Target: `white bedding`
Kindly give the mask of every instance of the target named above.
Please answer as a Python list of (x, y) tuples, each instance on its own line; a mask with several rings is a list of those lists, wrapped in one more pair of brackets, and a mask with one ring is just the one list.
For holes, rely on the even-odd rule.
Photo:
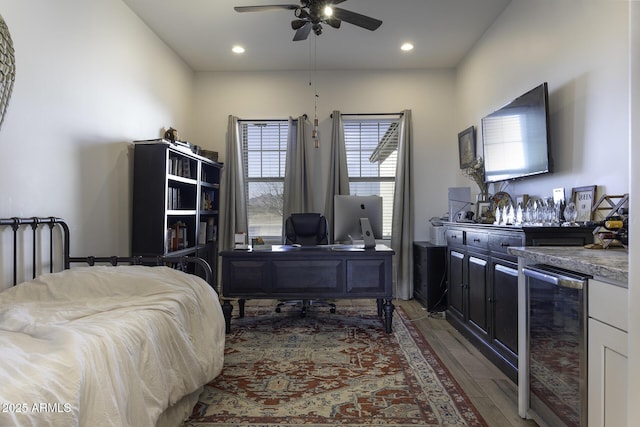
[(225, 333), (222, 311), (215, 292), (203, 279), (164, 267), (118, 266), (77, 268), (47, 275), (0, 292), (0, 426), (154, 426), (162, 412), (218, 375), (222, 369)]

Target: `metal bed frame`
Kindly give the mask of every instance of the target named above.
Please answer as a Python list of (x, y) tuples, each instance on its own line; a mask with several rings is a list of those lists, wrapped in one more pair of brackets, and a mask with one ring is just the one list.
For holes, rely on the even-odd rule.
[(15, 217), (11, 218), (0, 218), (0, 229), (7, 226), (12, 227), (13, 287), (17, 284), (19, 271), (18, 262), (18, 254), (19, 244), (18, 237), (20, 228), (24, 226), (30, 226), (32, 230), (32, 278), (37, 277), (38, 257), (38, 236), (42, 236), (40, 228), (45, 226), (49, 226), (49, 272), (53, 274), (55, 261), (54, 257), (55, 253), (54, 230), (59, 228), (62, 232), (62, 269), (69, 269), (72, 263), (85, 263), (92, 266), (97, 263), (115, 266), (119, 264), (159, 266), (168, 264), (172, 264), (179, 269), (185, 271), (189, 263), (201, 268), (203, 278), (213, 287), (213, 274), (210, 266), (203, 258), (182, 256), (178, 257), (168, 256), (159, 256), (153, 257), (135, 256), (125, 257), (121, 256), (99, 257), (92, 256), (82, 257), (70, 257), (70, 251), (69, 238), (70, 234), (69, 227), (63, 219), (55, 217), (36, 217), (24, 218)]

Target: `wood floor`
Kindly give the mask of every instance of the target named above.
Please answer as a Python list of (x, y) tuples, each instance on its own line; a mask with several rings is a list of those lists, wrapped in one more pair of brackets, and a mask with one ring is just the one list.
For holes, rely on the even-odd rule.
[(429, 342), (438, 356), (446, 366), (484, 418), (489, 426), (537, 426), (532, 420), (525, 420), (519, 417), (517, 412), (518, 402), (517, 386), (492, 364), (456, 330), (444, 319), (431, 317), (416, 300), (405, 301), (397, 300), (394, 304), (402, 307)]
[[(490, 427), (515, 426), (538, 426), (531, 420), (524, 420), (517, 415), (517, 401), (518, 397), (516, 385), (491, 363), (464, 338), (444, 319), (431, 317), (421, 304), (415, 300), (406, 301), (394, 300), (394, 305), (402, 307), (417, 327), (427, 339), (436, 353), (476, 407)], [(370, 303), (362, 300), (337, 300), (338, 312), (340, 307), (348, 305), (359, 306)], [(267, 300), (249, 300), (246, 305), (275, 305), (275, 301)], [(324, 307), (314, 307), (313, 310), (324, 310)]]

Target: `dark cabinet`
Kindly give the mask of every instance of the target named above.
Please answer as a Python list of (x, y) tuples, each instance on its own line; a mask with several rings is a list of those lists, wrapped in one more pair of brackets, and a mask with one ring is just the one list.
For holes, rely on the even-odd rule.
[(214, 273), (212, 280), (216, 281), (217, 255), (217, 233), (219, 205), (220, 176), (222, 165), (194, 153), (183, 145), (164, 140), (136, 141), (134, 148), (132, 233), (132, 255), (137, 256), (152, 256), (169, 255), (174, 256), (193, 255), (201, 257), (208, 261)]
[(465, 298), (466, 292), (466, 281), (464, 278), (464, 264), (465, 256), (464, 252), (458, 249), (449, 247), (448, 252), (448, 311), (463, 320), (464, 316)]
[(517, 320), (518, 316), (517, 304), (518, 298), (518, 274), (517, 263), (503, 260), (494, 257), (491, 262), (492, 282), (493, 283), (491, 300), (489, 301), (493, 307), (493, 317), (492, 322), (495, 326), (491, 338), (494, 345), (500, 349), (500, 353), (512, 364), (516, 367), (517, 363), (518, 332), (517, 330), (518, 324)]
[(445, 257), (446, 247), (433, 244), (429, 242), (414, 242), (413, 247), (414, 297), (423, 304), (428, 311), (443, 311), (446, 307), (446, 294)]
[(447, 247), (448, 296), (447, 319), (455, 327), (491, 361), (515, 382), (517, 381), (518, 305), (518, 273), (517, 258), (506, 253), (508, 248), (514, 246), (563, 245), (583, 245), (592, 242), (592, 230), (588, 228), (572, 227), (506, 227), (478, 224), (449, 224), (446, 231)]
[(482, 337), (483, 339), (487, 339), (489, 332), (489, 307), (487, 303), (489, 294), (488, 265), (488, 256), (470, 253), (467, 258), (466, 265), (468, 271), (466, 275), (467, 280), (468, 300), (467, 320), (469, 327), (474, 329), (475, 333)]

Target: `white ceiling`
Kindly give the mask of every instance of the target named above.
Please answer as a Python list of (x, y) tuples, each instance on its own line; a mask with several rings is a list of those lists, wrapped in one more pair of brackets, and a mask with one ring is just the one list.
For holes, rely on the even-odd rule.
[[(237, 13), (232, 7), (277, 4), (298, 4), (299, 1), (259, 0), (122, 0), (195, 71), (307, 70), (313, 67), (319, 70), (340, 69), (402, 69), (455, 67), (469, 50), (506, 7), (510, 0), (347, 0), (338, 7), (382, 20), (383, 24), (374, 32), (343, 22), (339, 30), (324, 24), (324, 33), (316, 37), (312, 32), (308, 40), (292, 42), (294, 33), (289, 24), (294, 18), (293, 11), (283, 10)], [(415, 49), (408, 53), (400, 51), (400, 45), (408, 41), (415, 45)], [(231, 53), (231, 47), (237, 44), (242, 45), (247, 51), (241, 55)]]

